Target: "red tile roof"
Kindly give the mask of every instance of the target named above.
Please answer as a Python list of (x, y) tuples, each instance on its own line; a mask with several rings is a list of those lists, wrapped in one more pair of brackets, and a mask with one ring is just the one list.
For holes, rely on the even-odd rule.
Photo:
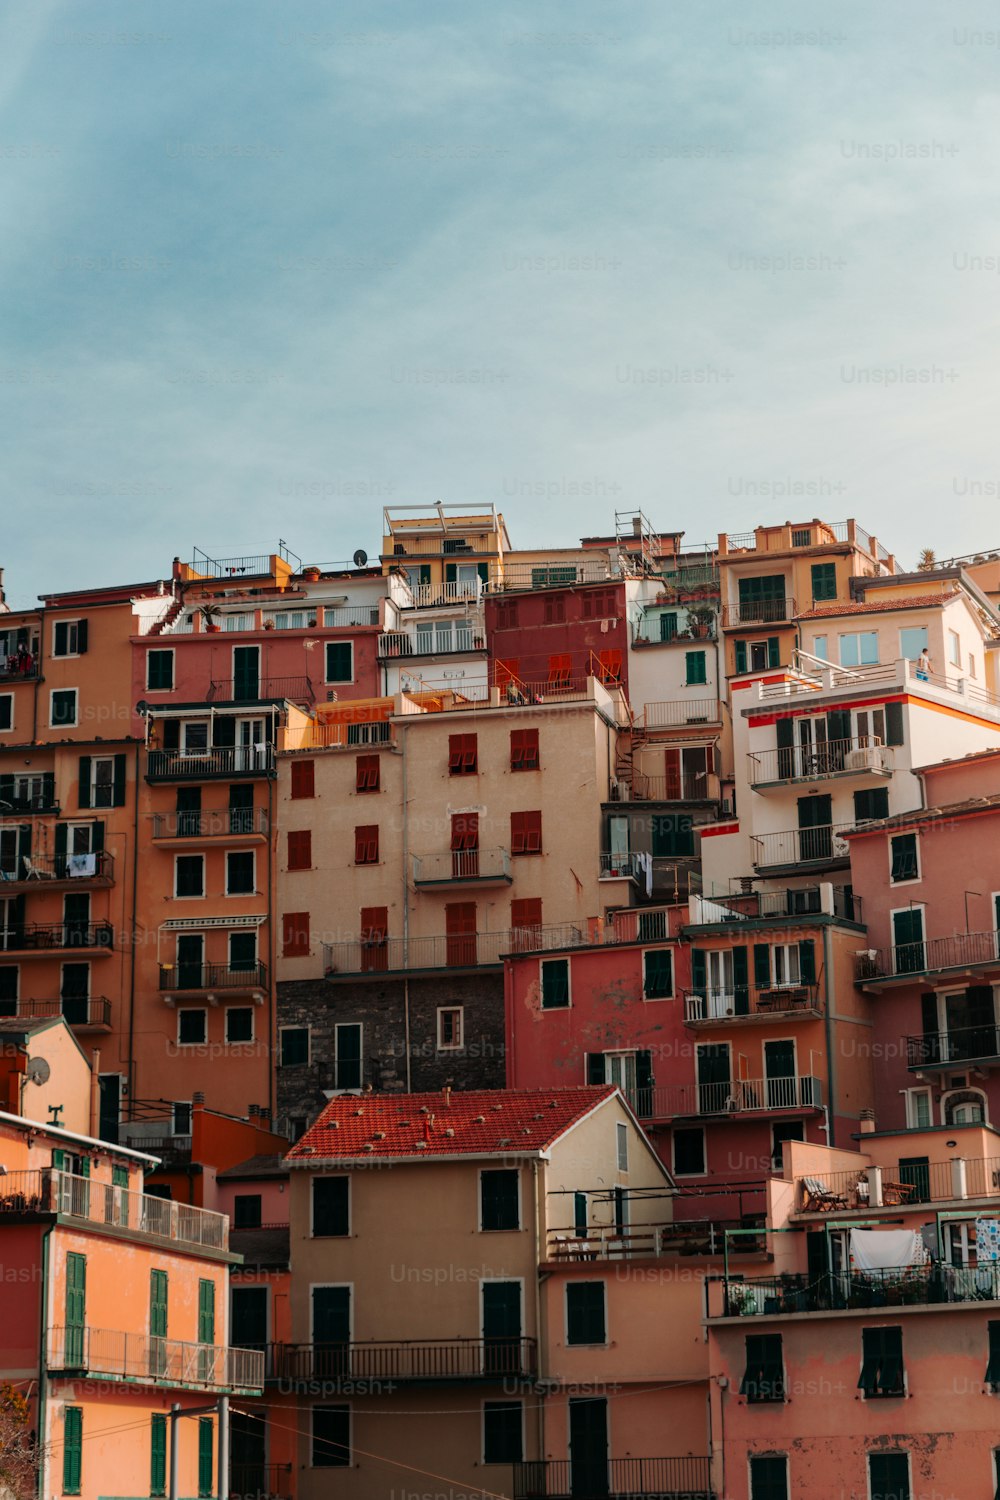
[(925, 595), (903, 595), (880, 601), (857, 601), (819, 606), (812, 609), (798, 612), (796, 619), (821, 618), (847, 616), (856, 614), (883, 613), (907, 609), (935, 607), (947, 602), (958, 595), (959, 590), (953, 589)]
[(449, 1105), (443, 1093), (339, 1095), (330, 1101), (317, 1120), (286, 1156), (289, 1165), (303, 1166), (331, 1159), (344, 1161), (372, 1157), (408, 1157), (535, 1153), (546, 1149), (572, 1126), (617, 1091), (612, 1085), (540, 1090), (452, 1091)]

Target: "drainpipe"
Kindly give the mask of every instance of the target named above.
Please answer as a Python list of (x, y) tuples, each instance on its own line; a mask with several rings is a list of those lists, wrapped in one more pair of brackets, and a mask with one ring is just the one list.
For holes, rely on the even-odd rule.
[(128, 1033), (127, 1084), (128, 1094), (127, 1117), (133, 1120), (133, 1103), (136, 1085), (134, 1044), (135, 1026), (136, 971), (136, 922), (138, 862), (139, 797), (140, 775), (140, 747), (137, 742), (134, 752), (135, 787), (134, 794), (134, 815), (132, 857), (132, 865), (130, 969), (128, 1004)]
[(827, 1059), (827, 1145), (833, 1148), (836, 1144), (836, 1131), (834, 1107), (836, 1096), (836, 1066), (833, 1041), (833, 1007), (835, 995), (833, 964), (832, 926), (826, 923), (823, 928), (824, 988), (825, 1011), (824, 1031)]
[(402, 778), (402, 880), (403, 956), (404, 972), (403, 987), (404, 1009), (404, 1039), (406, 1091), (411, 1093), (411, 1060), (408, 962), (409, 958), (408, 940), (409, 930), (408, 891), (408, 837), (407, 746), (407, 728), (405, 721), (401, 726)]
[(97, 1138), (99, 1126), (99, 1103), (100, 1091), (99, 1087), (100, 1049), (94, 1049), (91, 1064), (90, 1093), (89, 1124), (89, 1132), (92, 1138)]
[[(268, 802), (267, 869), (268, 890), (267, 925), (268, 981), (265, 991), (267, 998), (269, 1047), (272, 1057), (277, 1056), (277, 995), (276, 991), (274, 886), (275, 880), (274, 862), (275, 828), (275, 800), (276, 780), (269, 777), (267, 781)], [(277, 1120), (276, 1069), (268, 1064), (268, 1094), (271, 1123)], [(277, 751), (276, 733), (274, 734), (275, 756)]]
[[(42, 1236), (40, 1307), (40, 1341), (38, 1415), (37, 1425), (39, 1462), (38, 1495), (44, 1498), (50, 1491), (48, 1477), (49, 1455), (49, 1444), (46, 1430), (48, 1390), (47, 1355), (47, 1334), (50, 1321), (49, 1296), (50, 1238), (55, 1224), (49, 1224)], [(54, 1173), (49, 1175), (50, 1191), (56, 1192), (58, 1181)]]
[[(540, 1387), (543, 1381), (547, 1362), (544, 1358), (544, 1342), (542, 1336), (541, 1280), (536, 1267), (541, 1266), (543, 1253), (541, 1243), (543, 1204), (538, 1157), (532, 1159), (535, 1231), (535, 1259), (536, 1269), (534, 1294), (536, 1339), (539, 1356), (536, 1377), (536, 1387)], [(544, 1390), (539, 1390), (538, 1413), (538, 1459), (543, 1460), (545, 1452), (545, 1406), (546, 1396)]]
[(218, 1477), (217, 1481), (218, 1493), (218, 1500), (227, 1500), (229, 1493), (229, 1396), (220, 1396), (218, 1403)]

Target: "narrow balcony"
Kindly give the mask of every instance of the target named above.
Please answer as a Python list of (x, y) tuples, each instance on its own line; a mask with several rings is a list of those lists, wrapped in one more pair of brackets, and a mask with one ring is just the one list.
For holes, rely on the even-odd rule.
[(689, 725), (709, 725), (720, 724), (723, 717), (719, 698), (706, 697), (696, 698), (692, 697), (647, 703), (644, 707), (641, 722), (641, 732), (663, 729), (683, 728)]
[(585, 928), (570, 923), (451, 935), (360, 939), (323, 945), (325, 978), (337, 980), (360, 975), (380, 975), (439, 969), (500, 968), (506, 954), (556, 950), (578, 946), (591, 940)]
[(958, 1027), (945, 1031), (906, 1036), (907, 1065), (910, 1072), (941, 1068), (950, 1068), (967, 1063), (973, 1063), (982, 1068), (1000, 1067), (1000, 1027), (992, 1023), (972, 1026)]
[(680, 772), (675, 775), (649, 774), (633, 766), (626, 776), (618, 775), (611, 788), (613, 802), (639, 801), (644, 802), (719, 802), (721, 795), (719, 779), (713, 772)]
[(195, 1343), (117, 1330), (82, 1326), (50, 1328), (48, 1338), (47, 1365), (50, 1372), (105, 1380), (137, 1382), (165, 1387), (227, 1391), (261, 1395), (264, 1383), (264, 1356), (259, 1351), (209, 1344)]
[(800, 870), (845, 867), (849, 865), (849, 844), (841, 834), (858, 826), (855, 822), (835, 824), (825, 824), (751, 836), (753, 867), (760, 872), (793, 874)]
[(93, 957), (104, 956), (114, 948), (114, 930), (110, 924), (101, 922), (81, 923), (72, 922), (53, 924), (23, 924), (16, 926), (0, 927), (0, 952), (15, 952), (26, 958), (56, 950), (64, 953), (82, 951)]
[(768, 1317), (800, 1313), (826, 1314), (833, 1312), (950, 1304), (994, 1302), (1000, 1298), (1000, 1264), (990, 1263), (975, 1267), (929, 1264), (880, 1270), (821, 1273), (789, 1273), (763, 1278), (732, 1278), (709, 1282), (709, 1318)]
[(714, 617), (699, 624), (693, 629), (689, 628), (678, 631), (676, 627), (676, 617), (672, 610), (665, 614), (662, 607), (653, 606), (648, 609), (640, 609), (632, 623), (633, 646), (637, 648), (652, 646), (680, 645), (692, 649), (702, 642), (713, 642), (717, 639)]
[(569, 1460), (533, 1460), (513, 1464), (513, 1500), (569, 1500), (573, 1497), (608, 1500), (713, 1500), (710, 1472), (711, 1459), (705, 1456), (607, 1458), (591, 1464)]
[[(596, 1261), (652, 1258), (671, 1253), (717, 1255), (723, 1254), (725, 1230), (744, 1228), (742, 1221), (691, 1220), (627, 1226), (601, 1225), (589, 1226), (584, 1234), (567, 1229), (547, 1231), (546, 1256), (548, 1261), (557, 1264)], [(730, 1253), (756, 1253), (765, 1249), (763, 1229), (758, 1240), (743, 1236), (731, 1242)]]
[(619, 853), (601, 852), (599, 856), (599, 879), (630, 879), (637, 883), (643, 878), (644, 865), (639, 854), (632, 852), (623, 852)]
[(830, 740), (810, 745), (796, 745), (753, 753), (748, 756), (750, 784), (759, 792), (799, 782), (812, 782), (831, 779), (864, 781), (871, 777), (885, 780), (893, 774), (893, 751), (873, 736), (860, 736), (847, 739)]
[(422, 888), (449, 887), (460, 885), (488, 886), (493, 885), (510, 885), (512, 881), (510, 850), (503, 848), (442, 851), (413, 857), (413, 879), (416, 886)]
[(5, 895), (36, 890), (42, 886), (50, 890), (83, 889), (107, 887), (114, 883), (114, 857), (110, 852), (103, 850), (85, 854), (68, 854), (24, 856), (17, 860), (15, 869), (0, 873), (0, 885)]
[(316, 695), (311, 679), (307, 676), (290, 676), (260, 677), (248, 675), (243, 677), (211, 680), (206, 701), (216, 704), (223, 703), (249, 703), (290, 701), (296, 703), (314, 703)]
[(612, 574), (608, 562), (596, 559), (592, 561), (584, 560), (525, 562), (505, 562), (499, 573), (492, 569), (487, 588), (490, 593), (537, 590), (591, 583), (621, 583), (621, 575)]
[(724, 605), (722, 612), (724, 629), (733, 629), (785, 623), (791, 621), (797, 613), (795, 598), (787, 597), (771, 599), (750, 600), (736, 604)]
[[(75, 1032), (108, 1032), (111, 1028), (111, 1003), (108, 998), (100, 996), (67, 996), (60, 999), (44, 999), (24, 998), (16, 1002), (16, 1011), (9, 1011), (20, 1019), (47, 1019), (62, 1016)], [(4, 1003), (0, 1001), (0, 1016), (6, 1013)]]
[(1000, 944), (997, 931), (959, 934), (896, 945), (887, 948), (862, 950), (855, 954), (855, 982), (867, 988), (876, 988), (889, 981), (912, 981), (915, 977), (953, 971), (957, 974), (1000, 966)]
[(324, 1344), (273, 1344), (267, 1349), (267, 1378), (295, 1382), (383, 1381), (391, 1382), (496, 1381), (504, 1378), (531, 1379), (537, 1370), (537, 1340), (514, 1335), (507, 1337), (344, 1342)]
[(148, 1238), (202, 1248), (207, 1251), (226, 1252), (229, 1244), (229, 1221), (226, 1215), (63, 1172), (54, 1168), (0, 1175), (0, 1223), (5, 1215), (54, 1214)]
[(453, 631), (449, 621), (447, 630), (404, 632), (385, 632), (378, 637), (377, 653), (380, 660), (412, 656), (425, 657), (479, 651), (484, 650), (485, 638), (482, 626), (475, 630), (469, 625), (463, 623)]
[(266, 964), (259, 960), (242, 965), (216, 964), (197, 964), (159, 965), (159, 987), (161, 992), (259, 991), (267, 989), (268, 973)]
[(146, 780), (151, 783), (185, 781), (204, 781), (214, 779), (255, 776), (273, 776), (275, 772), (275, 754), (273, 744), (216, 749), (199, 754), (191, 754), (178, 750), (155, 750), (147, 752)]
[(0, 683), (7, 685), (30, 681), (32, 682), (40, 680), (42, 676), (41, 664), (37, 658), (29, 658), (30, 664), (20, 664), (16, 656), (0, 659)]
[(14, 794), (0, 796), (0, 818), (46, 815), (57, 816), (61, 810), (60, 804), (53, 791), (26, 796)]
[(627, 1093), (631, 1106), (640, 1120), (665, 1121), (682, 1118), (759, 1116), (785, 1111), (798, 1113), (820, 1111), (823, 1106), (822, 1080), (812, 1076), (792, 1076), (750, 1080), (744, 1079), (629, 1089)]
[(191, 844), (201, 841), (211, 843), (218, 841), (229, 843), (235, 840), (256, 843), (265, 842), (269, 829), (268, 813), (264, 807), (223, 809), (207, 811), (184, 811), (153, 815), (153, 842), (168, 848), (179, 839)]
[(694, 1026), (714, 1026), (737, 1020), (766, 1021), (777, 1017), (784, 1021), (796, 1016), (811, 1019), (821, 1016), (821, 1003), (817, 983), (794, 983), (762, 987), (746, 985), (729, 989), (711, 988), (701, 991), (682, 990), (685, 1023)]
[(986, 1198), (994, 1200), (991, 1211), (1000, 1203), (1000, 1158), (974, 1158), (952, 1157), (945, 1161), (893, 1162), (796, 1179), (797, 1213), (830, 1215), (882, 1209), (896, 1209), (910, 1204), (956, 1202)]
[(427, 583), (411, 586), (411, 590), (414, 608), (440, 607), (480, 600), (484, 587), (482, 580), (477, 577), (471, 580), (449, 581), (436, 584)]

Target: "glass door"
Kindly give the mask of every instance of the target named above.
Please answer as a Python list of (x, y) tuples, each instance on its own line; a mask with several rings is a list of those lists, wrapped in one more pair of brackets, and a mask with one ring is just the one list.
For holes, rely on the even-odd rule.
[(768, 1109), (792, 1108), (798, 1106), (795, 1066), (795, 1046), (793, 1041), (784, 1039), (764, 1042), (765, 1079)]

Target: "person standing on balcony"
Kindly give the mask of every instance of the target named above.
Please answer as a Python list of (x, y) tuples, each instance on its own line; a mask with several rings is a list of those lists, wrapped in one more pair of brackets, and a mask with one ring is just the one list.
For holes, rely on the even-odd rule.
[(918, 680), (929, 681), (929, 675), (932, 669), (932, 665), (927, 646), (925, 645), (921, 652), (917, 665), (916, 676)]

